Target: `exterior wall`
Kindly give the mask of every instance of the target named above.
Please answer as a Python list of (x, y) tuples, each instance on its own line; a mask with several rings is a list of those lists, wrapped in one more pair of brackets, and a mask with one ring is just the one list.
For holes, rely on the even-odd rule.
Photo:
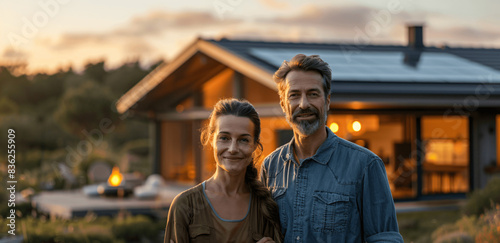
[[(275, 105), (279, 104), (279, 96), (277, 91), (271, 89), (257, 82), (245, 77), (244, 80), (244, 98), (246, 99), (254, 105), (259, 104), (271, 104)], [(278, 116), (281, 114), (277, 114)]]
[(161, 143), (160, 150), (161, 170), (161, 174), (166, 180), (187, 181), (193, 181), (195, 177), (195, 172), (193, 155), (192, 136), (192, 122), (186, 121), (180, 122), (162, 122), (161, 127)]
[(496, 143), (497, 141), (495, 129), (496, 123), (496, 118), (495, 114), (481, 113), (477, 113), (473, 118), (472, 132), (473, 156), (473, 165), (474, 173), (473, 177), (474, 181), (473, 185), (474, 189), (482, 188), (486, 185), (492, 174), (486, 173), (485, 168), (496, 164), (497, 154), (497, 147)]
[(203, 103), (203, 107), (208, 109), (212, 109), (219, 99), (232, 97), (233, 83), (233, 77), (234, 71), (230, 69), (227, 69), (222, 72), (206, 82), (202, 87)]

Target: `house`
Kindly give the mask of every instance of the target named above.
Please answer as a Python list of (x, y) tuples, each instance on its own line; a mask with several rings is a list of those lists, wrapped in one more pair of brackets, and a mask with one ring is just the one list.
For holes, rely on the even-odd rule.
[(408, 26), (408, 45), (355, 45), (324, 43), (287, 43), (283, 42), (197, 39), (183, 50), (180, 55), (167, 64), (158, 67), (120, 98), (116, 105), (118, 112), (150, 119), (154, 170), (168, 180), (199, 182), (210, 177), (216, 168), (212, 151), (201, 146), (199, 129), (206, 123), (212, 107), (220, 98), (229, 97), (243, 98), (254, 104), (262, 119), (262, 140), (265, 156), (290, 139), (292, 132), (279, 105), (279, 97), (272, 76), (282, 62), (299, 53), (308, 55), (317, 54), (331, 66), (333, 73), (331, 104), (327, 125), (339, 136), (368, 148), (380, 156), (385, 164), (393, 196), (398, 200), (418, 200), (430, 198), (447, 198), (462, 197), (473, 189), (483, 187), (489, 178), (500, 171), (499, 147), (500, 143), (500, 49), (440, 47), (423, 46), (423, 26)]

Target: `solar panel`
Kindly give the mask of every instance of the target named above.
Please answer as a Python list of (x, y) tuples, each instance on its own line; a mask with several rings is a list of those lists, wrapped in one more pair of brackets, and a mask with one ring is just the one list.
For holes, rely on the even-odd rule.
[(393, 82), (433, 82), (456, 83), (500, 83), (500, 71), (491, 68), (448, 53), (421, 52), (419, 56), (414, 53), (409, 57), (413, 62), (405, 63), (405, 52), (380, 52), (367, 51), (351, 52), (348, 50), (322, 50), (306, 49), (302, 50), (290, 49), (250, 48), (250, 54), (269, 63), (269, 64), (279, 67), (284, 60), (289, 60), (295, 55), (299, 53), (307, 55), (318, 54), (325, 61), (330, 64), (333, 72), (332, 76), (334, 80), (358, 81)]

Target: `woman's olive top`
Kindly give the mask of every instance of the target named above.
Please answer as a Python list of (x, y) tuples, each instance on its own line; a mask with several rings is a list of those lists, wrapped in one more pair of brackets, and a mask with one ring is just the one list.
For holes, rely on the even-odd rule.
[[(217, 235), (221, 228), (213, 225), (215, 220), (217, 223), (218, 217), (204, 193), (204, 182), (194, 187), (177, 195), (170, 206), (166, 228), (164, 242), (169, 243), (172, 239), (175, 243), (194, 242), (218, 242), (222, 237)], [(241, 220), (246, 220), (243, 231), (247, 232), (246, 242), (256, 242), (264, 237), (269, 237), (276, 240), (277, 236), (271, 223), (266, 220), (260, 210), (263, 202), (256, 197), (252, 195), (248, 212), (245, 218)]]

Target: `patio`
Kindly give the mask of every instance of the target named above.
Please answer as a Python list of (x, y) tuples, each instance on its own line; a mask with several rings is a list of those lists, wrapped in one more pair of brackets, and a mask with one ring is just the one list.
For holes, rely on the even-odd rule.
[(50, 191), (42, 192), (34, 196), (32, 200), (33, 205), (38, 211), (57, 218), (68, 219), (76, 217), (83, 217), (89, 213), (93, 213), (99, 216), (112, 216), (116, 215), (120, 212), (126, 211), (133, 215), (141, 214), (151, 216), (157, 218), (165, 218), (170, 204), (176, 195), (192, 186), (193, 185), (185, 185), (181, 184), (167, 183), (168, 184), (160, 189), (157, 198), (141, 199), (134, 196), (121, 198), (117, 197), (90, 197), (85, 195), (82, 190), (62, 191)]

